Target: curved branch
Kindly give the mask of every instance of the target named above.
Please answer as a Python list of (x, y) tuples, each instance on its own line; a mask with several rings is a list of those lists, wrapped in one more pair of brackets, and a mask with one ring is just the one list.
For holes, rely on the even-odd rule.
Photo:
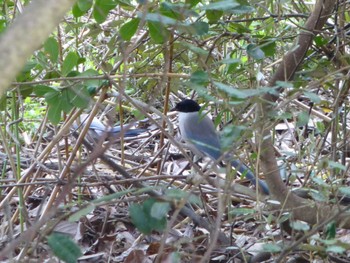
[[(290, 192), (281, 179), (276, 161), (275, 154), (270, 131), (270, 127), (263, 127), (261, 131), (261, 157), (260, 155), (262, 170), (266, 176), (266, 180), (273, 197), (280, 202), (283, 209), (292, 212), (294, 218), (308, 222), (312, 224), (319, 223), (325, 220), (330, 216), (339, 212), (339, 208), (316, 203), (312, 201), (301, 198)], [(281, 63), (272, 77), (269, 83), (270, 86), (275, 86), (277, 81), (288, 81), (292, 79), (299, 66), (303, 61), (308, 50), (312, 43), (313, 38), (318, 34), (334, 9), (335, 1), (331, 0), (318, 0), (313, 11), (306, 23), (304, 29), (300, 34), (296, 44), (296, 47), (285, 55)], [(269, 114), (273, 109), (273, 104), (279, 97), (269, 94), (264, 97), (266, 103), (262, 105), (262, 116), (261, 114), (262, 123), (268, 119)], [(339, 225), (341, 223), (343, 227), (350, 228), (350, 220), (345, 212), (341, 216), (337, 217)], [(279, 92), (283, 92), (283, 88), (280, 88)]]
[(23, 67), (28, 59), (35, 50), (39, 48), (49, 35), (59, 23), (65, 14), (75, 2), (74, 0), (35, 0), (26, 6), (23, 13), (15, 19), (14, 23), (8, 27), (6, 31), (1, 35), (0, 42), (0, 70), (1, 74), (0, 81), (0, 98), (4, 94), (14, 79)]

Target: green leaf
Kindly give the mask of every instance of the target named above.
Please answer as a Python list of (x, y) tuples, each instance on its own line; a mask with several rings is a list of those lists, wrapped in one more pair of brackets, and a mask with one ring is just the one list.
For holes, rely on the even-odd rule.
[(333, 221), (329, 223), (328, 223), (326, 227), (326, 235), (327, 239), (334, 239), (336, 237), (336, 233), (337, 227), (335, 222)]
[(241, 14), (249, 14), (255, 12), (255, 8), (251, 7), (253, 6), (245, 5), (240, 5), (238, 6), (233, 8), (229, 10), (230, 13)]
[(55, 125), (56, 125), (60, 122), (61, 118), (61, 103), (59, 100), (56, 104), (50, 105), (49, 104), (48, 115), (48, 119)]
[(219, 10), (206, 10), (205, 12), (208, 19), (209, 23), (217, 23), (220, 18), (222, 17), (223, 13), (223, 11)]
[(209, 77), (207, 72), (201, 71), (197, 71), (193, 73), (192, 73), (190, 78), (190, 82), (191, 82), (198, 85), (207, 85), (209, 82)]
[(93, 4), (93, 0), (78, 0), (77, 3), (78, 6), (81, 11), (86, 12), (91, 8)]
[(96, 207), (95, 205), (89, 204), (89, 205), (72, 214), (68, 219), (68, 221), (73, 222), (80, 220), (80, 218), (87, 215), (92, 212), (93, 212)]
[(329, 167), (333, 169), (338, 169), (344, 171), (348, 170), (347, 169), (346, 166), (340, 163), (333, 161), (329, 160)]
[(148, 219), (147, 215), (143, 209), (143, 206), (138, 204), (132, 204), (129, 208), (129, 212), (131, 219), (132, 222), (137, 228), (141, 233), (146, 234), (146, 235), (151, 233), (153, 229), (148, 221)]
[(259, 46), (258, 46), (254, 44), (249, 44), (247, 47), (247, 51), (248, 55), (254, 58), (255, 59), (260, 60), (264, 58), (265, 58), (265, 54), (264, 53)]
[(282, 248), (279, 246), (275, 244), (264, 244), (263, 247), (263, 251), (265, 252), (276, 253), (282, 251)]
[(129, 213), (131, 218), (131, 220), (141, 233), (146, 234), (150, 234), (153, 230), (162, 231), (166, 228), (166, 214), (167, 216), (166, 210), (170, 209), (170, 204), (168, 208), (164, 203), (166, 202), (158, 202), (155, 198), (150, 198), (142, 204), (132, 204), (129, 209)]
[(68, 74), (73, 68), (77, 66), (79, 57), (76, 52), (69, 52), (65, 58), (62, 65), (62, 75), (67, 76)]
[(321, 101), (320, 97), (316, 94), (312, 92), (304, 91), (303, 94), (313, 102), (316, 103), (320, 103)]
[(24, 98), (28, 97), (33, 91), (33, 86), (31, 85), (22, 85), (20, 88), (20, 93), (23, 97)]
[[(130, 3), (130, 0), (116, 0), (117, 4), (119, 4), (119, 6), (129, 11), (134, 11), (136, 7)], [(145, 4), (141, 2), (146, 2), (146, 0), (138, 0), (137, 2), (141, 3), (139, 4)]]
[(189, 31), (191, 34), (193, 30), (193, 34), (201, 36), (202, 35), (207, 34), (209, 30), (209, 24), (201, 21), (196, 21), (198, 22), (195, 22), (190, 25), (189, 26), (190, 29), (194, 29)]
[(164, 43), (167, 38), (169, 34), (169, 33), (165, 27), (160, 23), (158, 22), (148, 21), (147, 23), (149, 30), (150, 36), (153, 41), (158, 44), (160, 44)]
[(285, 81), (276, 81), (276, 85), (277, 87), (288, 88), (293, 88), (293, 84), (291, 82)]
[[(82, 83), (88, 90), (95, 90), (95, 91), (107, 80), (97, 79), (86, 79), (88, 80), (83, 80)], [(90, 77), (99, 76), (99, 74), (96, 70), (92, 69), (87, 69), (87, 70), (78, 74), (78, 76), (86, 77)], [(89, 92), (90, 95), (96, 93), (93, 93)]]
[(61, 97), (60, 101), (61, 111), (62, 109), (65, 113), (69, 113), (72, 109), (74, 107), (72, 103), (71, 102), (71, 92), (69, 88), (63, 88), (61, 92)]
[(300, 231), (308, 231), (310, 228), (310, 226), (304, 222), (300, 221), (292, 221), (294, 222), (290, 222), (290, 227), (291, 225), (292, 229)]
[(114, 199), (116, 199), (133, 192), (136, 190), (134, 189), (129, 189), (127, 190), (121, 191), (108, 195), (106, 195), (92, 201), (93, 202), (91, 203), (98, 204), (105, 202), (109, 202)]
[(224, 0), (222, 1), (214, 2), (207, 5), (201, 6), (200, 9), (203, 10), (219, 10), (226, 11), (233, 8), (240, 6), (241, 5), (237, 2), (233, 0)]
[(231, 23), (228, 27), (228, 29), (230, 32), (234, 32), (240, 34), (246, 33), (250, 33), (252, 31), (249, 28), (244, 26), (244, 25), (236, 23)]
[(53, 91), (45, 93), (44, 97), (49, 106), (48, 113), (48, 117), (51, 122), (55, 125), (58, 124), (61, 119), (61, 114), (64, 101), (64, 97), (62, 96), (62, 92), (58, 90), (53, 90)]
[(248, 208), (234, 208), (228, 213), (231, 215), (237, 216), (244, 215), (254, 214), (256, 211), (254, 209)]
[(331, 245), (333, 246), (329, 246), (326, 248), (326, 252), (339, 254), (343, 254), (347, 249), (345, 247), (338, 245)]
[(296, 125), (297, 127), (301, 127), (307, 125), (309, 121), (309, 117), (310, 117), (308, 113), (303, 111), (304, 112), (300, 112), (297, 116), (297, 121)]
[(82, 11), (79, 7), (77, 3), (76, 2), (73, 6), (72, 11), (73, 16), (76, 18), (77, 18), (82, 16), (86, 13)]
[(326, 196), (321, 192), (317, 191), (310, 191), (310, 196), (311, 196), (313, 200), (320, 202), (326, 202), (328, 200)]
[(29, 73), (30, 73), (33, 68), (34, 68), (38, 65), (36, 61), (27, 61), (23, 68), (22, 68), (21, 72), (22, 74)]
[(239, 141), (242, 136), (242, 135), (246, 130), (247, 132), (247, 127), (243, 126), (241, 126), (230, 124), (232, 125), (226, 125), (221, 132), (221, 136), (220, 138), (221, 144), (225, 150), (229, 150), (229, 149), (233, 143)]
[(66, 235), (58, 233), (52, 233), (47, 239), (49, 247), (51, 248), (54, 254), (55, 255), (61, 260), (68, 263), (75, 263), (82, 254), (82, 253), (78, 245), (74, 242)]
[(121, 26), (119, 32), (121, 36), (124, 40), (128, 41), (133, 37), (137, 30), (140, 20), (139, 18), (135, 18)]
[(59, 45), (56, 39), (52, 37), (49, 37), (44, 44), (44, 49), (46, 53), (48, 53), (50, 59), (53, 63), (57, 63), (58, 59), (59, 51)]
[(186, 0), (185, 2), (186, 4), (190, 4), (190, 7), (194, 7), (195, 6), (200, 2), (202, 1), (198, 0)]
[(97, 23), (101, 23), (105, 21), (110, 10), (114, 9), (115, 8), (117, 4), (116, 1), (112, 0), (96, 0), (95, 3), (93, 10), (93, 16)]
[(0, 111), (5, 111), (7, 107), (7, 98), (6, 94), (0, 97)]
[(215, 81), (214, 83), (215, 85), (219, 90), (224, 92), (230, 96), (239, 99), (245, 99), (250, 96), (249, 95), (231, 86), (218, 82)]
[[(162, 2), (159, 10), (162, 15), (175, 19), (180, 21), (184, 19), (184, 15), (185, 16), (188, 18), (192, 16), (191, 11), (191, 9), (189, 9), (185, 8), (184, 4), (180, 3), (175, 3), (175, 4), (167, 2)], [(193, 14), (196, 15), (196, 13)]]
[(162, 15), (158, 13), (148, 13), (146, 16), (146, 20), (148, 21), (162, 23), (160, 24), (167, 25), (179, 25), (179, 21), (176, 20), (172, 18)]
[(272, 39), (267, 41), (266, 40), (262, 42), (259, 46), (264, 53), (265, 56), (267, 57), (271, 57), (275, 55), (276, 51), (276, 39)]
[(312, 39), (314, 40), (317, 47), (320, 47), (327, 44), (328, 42), (328, 40), (320, 35), (316, 36)]
[(165, 191), (165, 197), (171, 201), (175, 199), (176, 200), (186, 200), (190, 203), (200, 205), (198, 206), (202, 206), (203, 205), (200, 199), (196, 195), (190, 194), (188, 192), (178, 189), (168, 189), (166, 190)]
[(350, 187), (339, 187), (338, 189), (341, 194), (348, 196), (350, 196)]
[(39, 97), (44, 97), (45, 94), (49, 92), (53, 92), (58, 91), (58, 90), (52, 87), (44, 85), (37, 85), (33, 87), (35, 89), (33, 90), (35, 94)]
[(180, 42), (183, 46), (189, 49), (193, 52), (201, 56), (206, 56), (210, 53), (206, 50), (201, 48), (194, 45), (190, 44), (186, 42)]
[(171, 208), (169, 203), (167, 202), (158, 202), (154, 203), (151, 209), (150, 213), (151, 217), (155, 218), (156, 219), (161, 220), (166, 217)]
[(1, 33), (7, 28), (8, 24), (8, 20), (6, 19), (0, 19), (0, 33)]
[(91, 98), (89, 92), (87, 88), (81, 85), (77, 85), (73, 87), (67, 89), (69, 102), (70, 103), (76, 107), (83, 109), (86, 108), (89, 104)]
[[(329, 185), (326, 183), (320, 178), (316, 177), (312, 177), (312, 181), (316, 183), (318, 185), (326, 188), (328, 187), (329, 189)], [(322, 167), (326, 167), (324, 166), (328, 167), (328, 161), (324, 160), (323, 159), (319, 165), (321, 165)]]
[(49, 105), (53, 104), (57, 104), (55, 103), (60, 99), (61, 95), (60, 90), (52, 89), (53, 90), (44, 93), (44, 96), (46, 101)]

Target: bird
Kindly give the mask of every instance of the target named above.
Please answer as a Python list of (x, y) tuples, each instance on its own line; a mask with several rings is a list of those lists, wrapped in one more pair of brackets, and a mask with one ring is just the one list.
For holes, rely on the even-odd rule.
[[(99, 138), (105, 133), (107, 133), (107, 138), (122, 132), (122, 128), (120, 125), (116, 125), (112, 127), (109, 127), (103, 124), (100, 120), (95, 117), (94, 117), (89, 127), (89, 129), (88, 133), (94, 141), (98, 141)], [(127, 127), (131, 124), (124, 124), (123, 127), (124, 127), (123, 134), (119, 134), (122, 136), (127, 137), (135, 137), (147, 131), (146, 129), (133, 128), (129, 128)], [(85, 125), (85, 123), (88, 118), (88, 114), (82, 114), (80, 117), (80, 121), (82, 125)], [(73, 125), (73, 129), (77, 129), (79, 127), (78, 123), (75, 122)]]
[[(205, 155), (209, 157), (214, 161), (221, 160), (223, 154), (219, 136), (211, 119), (207, 114), (200, 112), (201, 108), (197, 102), (191, 99), (185, 99), (175, 105), (175, 106), (171, 111), (178, 111), (178, 126), (183, 140), (190, 146), (189, 148), (196, 154), (201, 156)], [(238, 160), (231, 160), (230, 163), (238, 172), (246, 177), (251, 183), (256, 184), (256, 178), (253, 172), (245, 164)], [(267, 196), (269, 193), (269, 189), (265, 181), (258, 179), (258, 185)]]

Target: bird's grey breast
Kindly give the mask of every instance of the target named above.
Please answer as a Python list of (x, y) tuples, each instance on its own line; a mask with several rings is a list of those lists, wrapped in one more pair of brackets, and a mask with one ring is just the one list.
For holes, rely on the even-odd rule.
[(221, 150), (219, 138), (216, 132), (215, 127), (211, 119), (207, 115), (202, 115), (198, 112), (182, 113), (181, 111), (179, 114), (179, 126), (182, 138), (188, 143), (193, 145), (200, 151), (216, 159), (221, 155)]

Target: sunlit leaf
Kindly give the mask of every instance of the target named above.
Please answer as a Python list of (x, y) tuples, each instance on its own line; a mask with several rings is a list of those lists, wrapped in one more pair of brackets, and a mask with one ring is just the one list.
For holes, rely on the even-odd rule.
[(289, 225), (293, 228), (292, 229), (300, 231), (306, 231), (310, 230), (310, 226), (306, 223), (301, 221), (293, 221), (289, 223), (291, 224)]
[(345, 246), (335, 245), (331, 245), (333, 246), (328, 246), (326, 249), (326, 251), (331, 253), (342, 254), (346, 251), (347, 251), (348, 248), (344, 247)]
[(151, 209), (150, 214), (153, 218), (160, 220), (164, 219), (167, 215), (171, 208), (169, 203), (167, 202), (157, 202), (155, 203), (154, 203)]

